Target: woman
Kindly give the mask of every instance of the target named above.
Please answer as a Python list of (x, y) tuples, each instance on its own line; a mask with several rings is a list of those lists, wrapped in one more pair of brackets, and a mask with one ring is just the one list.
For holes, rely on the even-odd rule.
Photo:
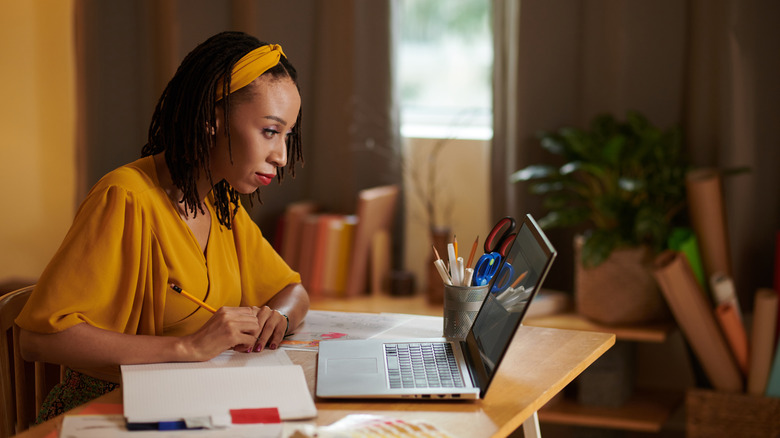
[[(65, 240), (41, 276), (32, 295), (16, 322), (21, 328), (21, 349), (25, 359), (63, 364), (66, 368), (64, 381), (49, 394), (37, 421), (42, 421), (118, 387), (120, 364), (208, 360), (229, 349), (246, 352), (277, 348), (285, 334), (300, 325), (309, 307), (308, 297), (297, 274), (275, 252), (239, 202), (239, 193), (257, 197), (258, 189), (276, 179), (280, 182), (289, 157), (290, 171), (302, 157), (300, 147), (300, 99), (296, 72), (278, 45), (267, 45), (243, 33), (227, 32), (213, 36), (188, 54), (161, 96), (151, 122), (148, 142), (142, 150), (142, 158), (108, 173), (94, 186), (80, 207)], [(173, 288), (187, 292), (217, 311), (213, 313), (177, 293)]]

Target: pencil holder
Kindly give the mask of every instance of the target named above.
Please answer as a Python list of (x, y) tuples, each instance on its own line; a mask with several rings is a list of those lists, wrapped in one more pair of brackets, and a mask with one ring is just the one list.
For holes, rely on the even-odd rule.
[(444, 285), (444, 292), (443, 319), (443, 336), (450, 339), (461, 339), (465, 338), (477, 314), (488, 291), (488, 286), (458, 286)]

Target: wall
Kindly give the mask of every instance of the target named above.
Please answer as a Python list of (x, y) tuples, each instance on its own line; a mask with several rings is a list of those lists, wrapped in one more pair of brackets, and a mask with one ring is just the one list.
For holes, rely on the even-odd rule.
[[(459, 250), (467, 258), (475, 237), (479, 235), (481, 245), (494, 222), (500, 218), (490, 218), (489, 173), (489, 158), (490, 142), (478, 140), (447, 140), (434, 161), (437, 209), (445, 214), (439, 215), (435, 225), (449, 227), (454, 235), (458, 236)], [(433, 139), (404, 139), (403, 154), (408, 157), (403, 166), (405, 218), (404, 269), (414, 273), (417, 292), (426, 290), (427, 268), (433, 254), (422, 198), (415, 193), (415, 186), (421, 184), (425, 186), (429, 179), (427, 160), (437, 140)], [(446, 257), (441, 248), (437, 248), (441, 257)]]
[(5, 103), (0, 109), (0, 130), (3, 134), (0, 146), (0, 185), (4, 190), (2, 197), (3, 204), (0, 225), (0, 281), (12, 278), (36, 279), (59, 245), (72, 220), (75, 210), (75, 98), (72, 1), (6, 1), (1, 2), (3, 12), (0, 16), (0, 57), (4, 68), (0, 69), (0, 82)]

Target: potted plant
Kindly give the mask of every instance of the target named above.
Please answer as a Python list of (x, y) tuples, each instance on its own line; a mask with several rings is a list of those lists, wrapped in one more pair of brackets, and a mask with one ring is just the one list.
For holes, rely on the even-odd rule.
[[(662, 130), (654, 126), (639, 112), (629, 112), (622, 121), (609, 114), (595, 116), (587, 130), (569, 127), (539, 134), (541, 146), (564, 161), (560, 166), (534, 164), (513, 173), (510, 178), (512, 182), (528, 181), (530, 192), (544, 197), (543, 205), (549, 212), (538, 221), (543, 228), (574, 227), (585, 231), (575, 239), (577, 274), (575, 280), (575, 295), (578, 312), (604, 323), (626, 323), (654, 319), (666, 314), (666, 309), (649, 268), (653, 257), (664, 248), (672, 229), (683, 221), (686, 210), (685, 175), (688, 167), (683, 157), (681, 132), (678, 127)], [(591, 286), (602, 289), (596, 292), (582, 290)], [(642, 298), (628, 297), (633, 292), (644, 294)], [(616, 296), (621, 294), (628, 299), (615, 301)], [(597, 293), (596, 297), (586, 294)]]

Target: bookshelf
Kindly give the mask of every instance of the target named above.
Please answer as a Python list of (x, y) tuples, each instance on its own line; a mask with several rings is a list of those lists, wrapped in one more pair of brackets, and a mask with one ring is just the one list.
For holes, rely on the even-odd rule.
[[(680, 406), (683, 400), (683, 393), (673, 391), (653, 391), (636, 389), (626, 402), (617, 407), (583, 405), (576, 400), (563, 394), (550, 402), (538, 412), (540, 421), (565, 425), (607, 428), (641, 432), (659, 432), (675, 410)], [(635, 342), (664, 343), (677, 328), (673, 321), (668, 321), (628, 326), (608, 326), (596, 324), (575, 313), (559, 314), (525, 319), (524, 325), (542, 327), (601, 332), (615, 333), (617, 341)]]
[(400, 313), (415, 314), (431, 316), (441, 316), (443, 312), (442, 306), (428, 303), (427, 298), (423, 295), (419, 295), (400, 297), (396, 297), (383, 294), (377, 294), (373, 295), (364, 295), (346, 298), (327, 297), (317, 298), (313, 298), (311, 304), (311, 309), (329, 311), (363, 312), (374, 313)]

